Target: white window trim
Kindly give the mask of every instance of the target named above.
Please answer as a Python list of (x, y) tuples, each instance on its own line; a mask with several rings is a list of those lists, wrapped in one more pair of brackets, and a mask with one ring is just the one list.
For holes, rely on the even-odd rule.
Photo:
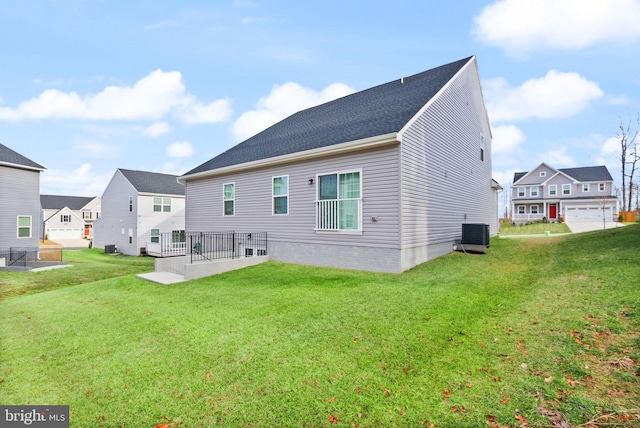
[[(523, 205), (518, 205), (516, 206), (517, 212), (517, 214), (526, 214), (526, 207)], [(522, 209), (522, 213), (521, 211)]]
[[(33, 234), (33, 220), (32, 216), (28, 215), (18, 215), (16, 219), (16, 237), (19, 239), (28, 239), (32, 238)], [(19, 231), (22, 228), (27, 228), (24, 226), (20, 227), (20, 218), (29, 218), (29, 236), (22, 236), (21, 238)]]
[[(235, 198), (236, 200), (235, 182), (229, 182), (227, 183), (223, 183), (222, 188), (222, 198), (223, 202), (222, 207), (222, 213), (223, 217), (234, 217), (235, 215)], [(233, 185), (233, 198), (229, 199), (225, 199), (225, 186), (227, 186), (228, 185)], [(233, 201), (233, 214), (226, 214), (225, 205), (226, 200), (227, 201)]]
[[(153, 227), (150, 231), (150, 242), (155, 243), (160, 243), (160, 229), (154, 228)], [(154, 235), (153, 231), (157, 231), (157, 235)], [(157, 240), (155, 241), (152, 239), (156, 238)]]
[[(327, 233), (328, 234), (333, 234), (337, 233), (344, 234), (362, 235), (363, 231), (363, 201), (364, 197), (363, 193), (363, 168), (352, 169), (329, 172), (325, 172), (316, 174), (315, 183), (316, 183), (315, 196), (316, 205), (320, 201), (319, 196), (320, 176), (337, 175), (339, 181), (339, 176), (343, 174), (355, 173), (355, 172), (359, 173), (359, 179), (360, 197), (357, 199), (359, 204), (359, 216), (358, 229), (345, 229), (329, 230), (317, 229), (318, 222), (316, 210), (316, 219), (315, 232), (321, 234)], [(346, 199), (350, 201), (354, 199)]]
[[(582, 186), (582, 192), (585, 193), (590, 192), (590, 184), (588, 183), (583, 183)], [(586, 191), (585, 189), (586, 187)]]
[(599, 183), (598, 186), (598, 191), (601, 192), (605, 192), (606, 188), (606, 184), (604, 183)]
[[(532, 186), (529, 188), (530, 192), (530, 197), (538, 197), (539, 195), (539, 191), (538, 186)], [(533, 193), (535, 189), (535, 196)]]
[[(562, 195), (565, 196), (570, 196), (571, 194), (571, 187), (573, 187), (569, 184), (563, 184), (561, 188), (562, 190)], [(564, 190), (565, 186), (569, 186), (569, 191), (568, 193), (564, 193)]]
[[(530, 214), (540, 214), (540, 212), (539, 205), (537, 204), (532, 204), (534, 205), (530, 205)], [(533, 212), (533, 208), (535, 207), (535, 212)]]
[[(523, 186), (518, 186), (517, 189), (517, 196), (520, 197), (525, 197), (526, 195), (526, 188)], [(520, 191), (522, 188), (522, 192)]]
[[(548, 196), (558, 196), (557, 189), (557, 185), (553, 184), (554, 185), (549, 185), (548, 190)], [(552, 188), (554, 190), (555, 194), (552, 194), (551, 192)]]
[(540, 177), (546, 177), (546, 171), (540, 171), (539, 174)]
[[(271, 178), (272, 202), (272, 207), (271, 214), (275, 216), (280, 216), (289, 215), (289, 200), (290, 202), (289, 193), (289, 185), (290, 181), (289, 179), (289, 175), (278, 175)], [(277, 178), (282, 178), (286, 177), (287, 181), (286, 190), (286, 194), (282, 195), (274, 195), (274, 180)], [(287, 202), (286, 213), (275, 213), (275, 197), (287, 197)]]

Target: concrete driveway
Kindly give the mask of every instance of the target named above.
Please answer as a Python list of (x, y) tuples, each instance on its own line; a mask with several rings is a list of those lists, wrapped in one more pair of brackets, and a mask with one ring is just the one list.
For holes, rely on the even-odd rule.
[(566, 224), (573, 233), (577, 233), (586, 232), (590, 231), (607, 229), (619, 227), (624, 227), (624, 224), (615, 222), (603, 222), (601, 221), (591, 222), (575, 221), (573, 222), (566, 222)]
[(83, 239), (59, 239), (54, 242), (60, 245), (66, 249), (85, 249), (89, 247), (89, 240)]

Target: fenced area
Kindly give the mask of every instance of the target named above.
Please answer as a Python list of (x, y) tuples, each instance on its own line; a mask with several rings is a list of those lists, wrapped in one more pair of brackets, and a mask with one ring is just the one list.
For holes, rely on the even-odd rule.
[(16, 269), (19, 268), (30, 268), (37, 267), (43, 263), (62, 263), (62, 248), (48, 248), (26, 247), (12, 247), (7, 250), (0, 250), (0, 268)]
[(242, 257), (267, 256), (267, 232), (238, 232), (234, 231), (216, 232), (188, 232), (180, 231), (180, 233), (173, 232), (160, 234), (156, 242), (148, 243), (146, 249), (148, 255), (162, 258), (180, 256), (187, 256), (190, 263), (223, 259), (232, 259)]

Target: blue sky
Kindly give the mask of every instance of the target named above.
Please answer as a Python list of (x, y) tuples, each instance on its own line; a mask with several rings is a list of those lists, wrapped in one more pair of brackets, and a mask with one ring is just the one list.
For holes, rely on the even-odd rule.
[(0, 3), (0, 142), (48, 168), (41, 178), (41, 194), (100, 196), (117, 168), (123, 168), (182, 174), (295, 111), (326, 101), (476, 54), (493, 134), (493, 175), (504, 187), (511, 183), (514, 171), (526, 171), (545, 161), (556, 168), (606, 164), (620, 186), (619, 148), (615, 139), (621, 121), (635, 123), (640, 107), (640, 0), (458, 0), (289, 2), (265, 0), (208, 1), (200, 0), (154, 0), (128, 1), (102, 0), (9, 0)]

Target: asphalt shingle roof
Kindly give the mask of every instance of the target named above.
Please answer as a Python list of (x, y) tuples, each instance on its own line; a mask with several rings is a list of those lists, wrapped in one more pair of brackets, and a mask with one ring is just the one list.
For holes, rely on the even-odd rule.
[[(606, 166), (590, 166), (588, 167), (566, 168), (558, 170), (580, 182), (609, 181), (614, 181)], [(515, 183), (529, 172), (515, 172), (513, 182)]]
[(121, 167), (119, 170), (135, 188), (138, 192), (147, 193), (181, 195), (185, 195), (185, 186), (177, 182), (178, 176), (174, 175), (134, 170), (123, 169)]
[(72, 210), (76, 211), (81, 209), (94, 199), (96, 197), (82, 197), (74, 196), (52, 195), (41, 195), (40, 197), (41, 205), (43, 209), (60, 209), (67, 207)]
[(386, 134), (400, 131), (439, 90), (464, 66), (474, 57), (470, 57), (411, 76), (400, 79), (349, 95), (296, 113), (283, 120), (186, 173), (188, 175), (238, 164), (280, 156)]
[(20, 165), (32, 168), (40, 169), (44, 170), (46, 168), (29, 159), (7, 147), (0, 143), (0, 162), (4, 162), (17, 165)]

